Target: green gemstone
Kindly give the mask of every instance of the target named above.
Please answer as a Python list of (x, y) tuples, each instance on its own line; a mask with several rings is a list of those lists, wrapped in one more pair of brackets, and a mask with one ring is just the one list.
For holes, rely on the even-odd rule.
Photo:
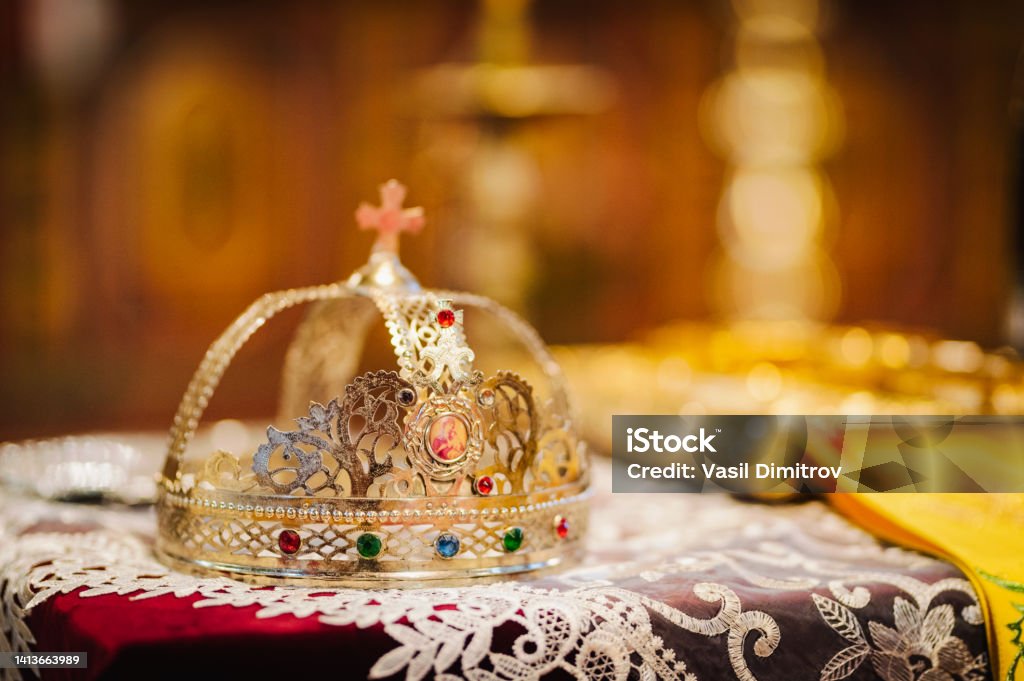
[(356, 545), (357, 550), (361, 557), (369, 559), (374, 558), (381, 553), (382, 545), (381, 539), (375, 534), (371, 533), (364, 533), (357, 538)]
[(517, 526), (506, 530), (503, 539), (503, 545), (505, 550), (509, 552), (514, 552), (520, 548), (523, 542), (524, 536), (523, 530)]

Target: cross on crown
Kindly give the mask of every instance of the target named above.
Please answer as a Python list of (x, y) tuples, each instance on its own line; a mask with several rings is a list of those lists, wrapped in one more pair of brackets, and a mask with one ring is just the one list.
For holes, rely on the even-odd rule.
[(383, 250), (398, 253), (399, 236), (401, 232), (417, 233), (426, 224), (422, 207), (402, 208), (407, 188), (396, 180), (392, 179), (380, 186), (381, 205), (377, 207), (363, 202), (355, 212), (355, 217), (361, 229), (376, 229), (378, 234), (373, 250)]

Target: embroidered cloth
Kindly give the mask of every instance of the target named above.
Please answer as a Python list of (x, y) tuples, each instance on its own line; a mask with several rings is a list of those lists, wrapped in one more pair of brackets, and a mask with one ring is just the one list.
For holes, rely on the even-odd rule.
[(860, 494), (832, 495), (831, 499), (835, 507), (877, 535), (907, 546), (915, 547), (948, 560), (959, 566), (972, 582), (981, 598), (980, 605), (985, 615), (996, 678), (1006, 681), (1014, 681), (1024, 670), (1024, 641), (1021, 636), (1024, 623), (1024, 494), (977, 494)]
[[(61, 504), (0, 492), (0, 647), (7, 651), (86, 651), (90, 656), (85, 678), (207, 675), (215, 670), (235, 678), (334, 670), (340, 678), (496, 681), (539, 679), (793, 680), (978, 681), (989, 678), (985, 628), (975, 589), (954, 564), (882, 544), (816, 500), (787, 506), (746, 503), (721, 495), (611, 495), (609, 466), (598, 462), (589, 547), (583, 563), (556, 574), (467, 587), (377, 591), (254, 587), (227, 579), (200, 579), (168, 570), (150, 555), (154, 521), (151, 511)], [(70, 678), (71, 670), (42, 670), (43, 678)], [(0, 670), (8, 678), (18, 678), (17, 670)]]

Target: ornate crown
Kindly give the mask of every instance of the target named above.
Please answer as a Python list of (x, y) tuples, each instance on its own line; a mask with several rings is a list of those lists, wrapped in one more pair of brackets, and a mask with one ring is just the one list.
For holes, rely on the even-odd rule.
[[(556, 565), (575, 556), (586, 528), (588, 471), (585, 449), (573, 432), (562, 373), (534, 330), (515, 314), (488, 299), (468, 294), (423, 289), (398, 260), (398, 234), (423, 226), (421, 209), (402, 209), (405, 188), (393, 180), (381, 187), (382, 206), (362, 205), (355, 215), (361, 227), (379, 230), (369, 262), (346, 282), (267, 294), (255, 302), (210, 346), (186, 391), (175, 418), (158, 501), (159, 530), (157, 552), (166, 563), (192, 571), (225, 574), (250, 580), (398, 586), (428, 580), (500, 575)], [(285, 308), (316, 303), (298, 331), (286, 357), (282, 405), (295, 417), (295, 430), (268, 428), (265, 441), (240, 456), (222, 450), (198, 457), (188, 450), (204, 410), (234, 355), (262, 325)], [(464, 312), (491, 318), (528, 352), (541, 391), (536, 392), (519, 374), (501, 370), (488, 377), (472, 366), (476, 358), (463, 327)], [(398, 370), (371, 371), (354, 378), (365, 336), (379, 313), (397, 357)]]

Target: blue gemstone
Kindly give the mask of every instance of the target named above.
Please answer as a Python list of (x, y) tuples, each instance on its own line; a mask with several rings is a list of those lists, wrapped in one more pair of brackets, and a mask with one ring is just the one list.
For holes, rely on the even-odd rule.
[(435, 549), (439, 556), (446, 559), (454, 557), (460, 551), (460, 540), (454, 534), (448, 533), (441, 533), (434, 542)]

